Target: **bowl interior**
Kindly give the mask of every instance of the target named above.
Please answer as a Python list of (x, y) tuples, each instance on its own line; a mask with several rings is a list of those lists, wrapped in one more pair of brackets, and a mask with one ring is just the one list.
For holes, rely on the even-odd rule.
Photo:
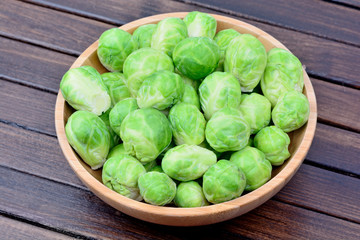
[[(169, 225), (202, 225), (222, 221), (242, 214), (258, 206), (267, 200), (280, 190), (293, 175), (301, 164), (311, 144), (315, 130), (317, 113), (315, 95), (310, 81), (305, 71), (303, 71), (305, 87), (303, 92), (309, 100), (310, 104), (310, 112), (309, 121), (301, 128), (288, 134), (291, 140), (289, 148), (291, 156), (282, 166), (273, 168), (272, 177), (270, 181), (255, 191), (246, 194), (237, 199), (225, 203), (194, 209), (184, 209), (169, 207), (161, 207), (153, 206), (126, 198), (105, 187), (101, 181), (101, 170), (94, 171), (85, 163), (81, 159), (71, 147), (66, 140), (64, 128), (68, 118), (75, 110), (63, 100), (60, 90), (58, 96), (55, 114), (56, 128), (60, 145), (69, 163), (75, 172), (84, 183), (97, 195), (106, 202), (121, 211), (138, 218), (152, 222)], [(284, 45), (268, 34), (253, 26), (237, 20), (217, 15), (213, 15), (217, 20), (217, 31), (230, 28), (234, 29), (241, 33), (248, 33), (258, 38), (264, 45), (267, 51), (275, 47), (287, 49)], [(108, 72), (99, 61), (96, 51), (98, 43), (96, 41), (78, 58), (72, 66), (72, 68), (87, 65), (94, 67), (101, 73)], [(156, 23), (162, 19), (170, 16), (183, 18), (187, 13), (173, 13), (158, 15), (138, 20), (125, 25), (120, 28), (131, 33), (139, 26), (152, 23)], [(183, 217), (189, 218), (185, 222)], [(171, 214), (168, 211), (170, 208)]]

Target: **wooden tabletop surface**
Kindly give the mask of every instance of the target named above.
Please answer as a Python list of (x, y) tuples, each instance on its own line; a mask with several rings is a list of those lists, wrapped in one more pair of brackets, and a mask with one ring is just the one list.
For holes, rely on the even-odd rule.
[[(239, 0), (102, 0), (74, 1), (70, 0), (0, 0), (0, 231), (1, 239), (191, 239), (360, 239), (360, 0), (304, 0), (300, 1), (274, 0), (262, 0), (253, 1)], [(238, 218), (211, 226), (181, 228), (156, 225), (138, 220), (117, 211), (100, 200), (82, 184), (72, 171), (61, 151), (55, 134), (54, 121), (55, 100), (61, 78), (78, 56), (106, 30), (146, 16), (162, 13), (194, 10), (219, 14), (236, 18), (259, 27), (285, 44), (305, 65), (315, 90), (318, 104), (318, 125), (312, 146), (301, 168), (287, 186), (270, 200), (258, 208)]]

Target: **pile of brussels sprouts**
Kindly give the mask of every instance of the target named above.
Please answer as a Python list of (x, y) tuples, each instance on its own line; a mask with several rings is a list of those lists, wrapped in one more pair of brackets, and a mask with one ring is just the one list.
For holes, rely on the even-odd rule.
[(257, 189), (271, 178), (272, 166), (278, 166), (291, 156), (288, 150), (290, 139), (287, 133), (299, 128), (306, 123), (309, 115), (309, 102), (303, 94), (303, 70), (300, 61), (288, 51), (276, 47), (267, 53), (262, 43), (255, 37), (249, 34), (242, 34), (230, 28), (216, 33), (217, 21), (207, 13), (191, 12), (183, 19), (172, 17), (164, 19), (157, 24), (150, 24), (139, 27), (132, 34), (116, 28), (105, 31), (100, 37), (97, 53), (101, 64), (110, 71), (101, 75), (94, 67), (87, 66), (71, 69), (63, 76), (60, 86), (64, 98), (76, 111), (69, 117), (65, 129), (69, 143), (86, 163), (94, 170), (102, 167), (102, 181), (109, 188), (128, 198), (156, 205), (174, 204), (180, 207), (197, 207), (224, 202), (239, 197), (243, 192)]

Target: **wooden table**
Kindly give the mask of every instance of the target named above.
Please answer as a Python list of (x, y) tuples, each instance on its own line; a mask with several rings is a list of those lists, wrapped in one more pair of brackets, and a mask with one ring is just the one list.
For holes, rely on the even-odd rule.
[[(297, 1), (275, 0), (242, 1), (198, 0), (90, 0), (84, 1), (62, 0), (30, 0), (24, 1), (0, 0), (0, 188), (0, 239), (63, 239), (72, 238), (127, 239), (187, 239), (191, 238), (218, 239), (360, 239), (360, 0), (335, 0), (331, 1), (309, 0)], [(104, 30), (147, 16), (162, 13), (194, 10), (215, 13), (233, 17), (254, 25), (266, 31), (285, 44), (305, 65), (315, 90), (318, 103), (318, 123), (315, 137), (310, 151), (297, 174), (281, 192), (260, 207), (236, 219), (209, 226), (184, 228), (160, 226), (135, 219), (115, 210), (100, 200), (81, 183), (70, 168), (61, 151), (57, 141), (54, 126), (54, 105), (61, 78), (80, 53), (99, 37)]]

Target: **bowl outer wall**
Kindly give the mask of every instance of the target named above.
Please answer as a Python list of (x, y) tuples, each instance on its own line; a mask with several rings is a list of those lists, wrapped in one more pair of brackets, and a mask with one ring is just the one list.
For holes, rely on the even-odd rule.
[[(146, 203), (140, 202), (124, 197), (108, 188), (99, 181), (99, 174), (89, 168), (77, 155), (73, 150), (66, 139), (65, 130), (65, 124), (71, 113), (59, 89), (55, 109), (55, 123), (56, 131), (59, 143), (65, 157), (73, 170), (83, 183), (96, 195), (105, 202), (121, 212), (142, 220), (154, 223), (173, 226), (195, 226), (211, 224), (227, 220), (241, 215), (259, 206), (268, 200), (284, 187), (296, 172), (305, 158), (314, 137), (317, 119), (317, 108), (314, 90), (307, 73), (303, 69), (304, 79), (304, 93), (308, 98), (310, 105), (310, 114), (307, 124), (293, 133), (292, 145), (295, 149), (290, 159), (286, 161), (279, 172), (269, 181), (261, 187), (245, 195), (233, 200), (219, 204), (202, 207), (192, 208), (181, 208), (154, 206)], [(250, 33), (259, 39), (264, 45), (267, 51), (274, 47), (284, 48), (288, 50), (283, 44), (265, 32), (247, 23), (231, 18), (219, 15), (211, 14), (218, 21), (218, 30), (229, 28), (233, 28), (241, 33)], [(85, 50), (77, 59), (71, 67), (74, 68), (86, 65), (90, 65), (96, 67), (100, 73), (107, 71), (101, 65), (97, 58), (96, 53), (98, 45), (98, 41), (96, 41)], [(121, 26), (120, 28), (131, 33), (138, 27), (145, 24), (156, 23), (161, 20), (168, 17), (175, 17), (184, 18), (188, 12), (179, 12), (175, 13), (160, 14), (140, 19)]]

